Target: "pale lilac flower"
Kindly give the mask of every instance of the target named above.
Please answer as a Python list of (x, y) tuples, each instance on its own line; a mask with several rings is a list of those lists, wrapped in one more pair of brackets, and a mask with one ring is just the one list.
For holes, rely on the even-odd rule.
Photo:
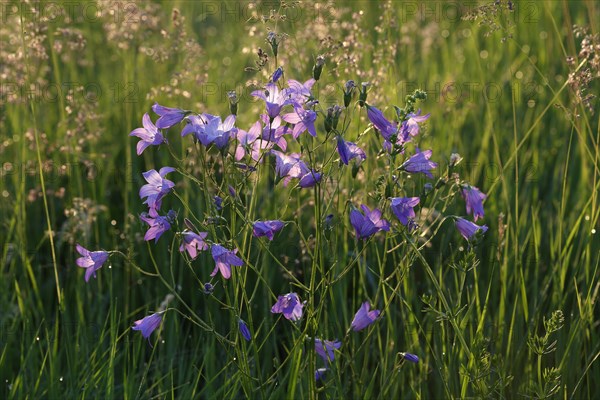
[(152, 110), (161, 117), (156, 121), (156, 127), (160, 129), (166, 129), (171, 127), (181, 122), (187, 113), (187, 111), (181, 109), (162, 106), (156, 103), (152, 106)]
[(403, 163), (400, 168), (408, 172), (415, 173), (423, 173), (430, 178), (434, 178), (430, 171), (431, 169), (436, 168), (438, 164), (429, 160), (432, 154), (432, 150), (428, 150), (421, 152), (417, 147), (416, 153)]
[(418, 135), (420, 127), (419, 124), (425, 121), (430, 117), (429, 113), (425, 115), (421, 116), (421, 110), (418, 110), (416, 114), (414, 113), (410, 113), (406, 116), (409, 118), (402, 124), (402, 130), (412, 137)]
[(366, 159), (366, 155), (364, 151), (353, 142), (345, 141), (339, 134), (337, 137), (337, 150), (340, 156), (341, 161), (346, 165), (348, 165), (350, 160), (358, 157), (359, 163)]
[(291, 99), (291, 102), (301, 105), (305, 104), (308, 100), (312, 97), (311, 90), (316, 81), (316, 80), (312, 78), (303, 83), (292, 79), (287, 82), (289, 87), (286, 91), (286, 95)]
[(420, 200), (418, 197), (412, 197), (406, 198), (398, 197), (396, 198), (391, 198), (391, 208), (394, 213), (400, 222), (405, 226), (409, 226), (411, 220), (415, 219), (415, 213), (413, 208), (418, 204), (419, 204)]
[(469, 242), (476, 234), (480, 229), (484, 234), (489, 228), (485, 225), (480, 226), (463, 218), (457, 217), (455, 223), (457, 228), (462, 236)]
[(109, 256), (109, 252), (105, 251), (95, 251), (91, 252), (80, 245), (76, 243), (76, 250), (84, 257), (81, 257), (76, 260), (76, 264), (80, 267), (86, 269), (85, 276), (85, 281), (88, 282), (90, 277), (93, 276), (96, 278), (96, 271), (101, 268), (104, 263), (108, 260)]
[(400, 354), (404, 357), (402, 358), (406, 359), (406, 360), (414, 363), (418, 363), (419, 362), (419, 358), (417, 355), (410, 353), (404, 352)]
[(334, 361), (335, 355), (334, 350), (339, 349), (342, 343), (339, 341), (332, 341), (317, 339), (315, 339), (315, 350), (320, 357), (324, 360), (327, 365), (333, 361)]
[(359, 331), (365, 328), (370, 325), (378, 318), (380, 314), (380, 310), (370, 310), (370, 306), (369, 302), (364, 302), (356, 313), (351, 324), (351, 329), (354, 331)]
[(292, 178), (302, 178), (308, 169), (304, 162), (300, 160), (300, 153), (292, 153), (288, 155), (276, 150), (271, 150), (270, 153), (274, 155), (276, 159), (275, 171), (278, 177), (284, 178), (284, 186), (286, 186)]
[(180, 246), (179, 251), (182, 252), (187, 251), (190, 257), (194, 260), (197, 256), (199, 251), (203, 251), (208, 250), (209, 246), (205, 240), (208, 234), (207, 232), (202, 232), (196, 233), (192, 231), (186, 231), (182, 233), (182, 243)]
[(173, 210), (169, 211), (168, 216), (159, 216), (155, 209), (151, 208), (148, 214), (144, 212), (139, 217), (150, 226), (143, 239), (147, 241), (154, 239), (155, 243), (156, 243), (163, 233), (167, 231), (171, 228), (171, 223), (173, 220)]
[(246, 341), (250, 341), (251, 339), (251, 334), (247, 325), (242, 319), (238, 319), (238, 328), (243, 337)]
[(272, 241), (274, 237), (274, 234), (281, 230), (285, 225), (282, 221), (276, 220), (269, 220), (267, 221), (258, 221), (254, 223), (253, 228), (253, 235), (256, 237), (260, 237), (265, 236)]
[(466, 202), (466, 211), (468, 215), (472, 213), (475, 222), (478, 218), (483, 218), (484, 212), (482, 201), (486, 199), (487, 195), (483, 193), (476, 187), (468, 185), (464, 185), (462, 189), (462, 195)]
[[(248, 151), (252, 151), (252, 145), (258, 138), (261, 134), (262, 130), (262, 125), (260, 121), (256, 121), (248, 131), (245, 131), (239, 128), (236, 135), (238, 143), (236, 148), (235, 157), (236, 161), (239, 161), (244, 158), (244, 157)], [(258, 157), (254, 160), (258, 162)]]
[(276, 83), (270, 83), (265, 86), (265, 89), (261, 90), (257, 90), (251, 93), (252, 96), (258, 97), (265, 101), (267, 114), (272, 119), (279, 115), (282, 107), (286, 105), (291, 103), (292, 101), (288, 95), (286, 90), (280, 91)]
[(140, 320), (135, 321), (132, 330), (136, 330), (141, 332), (144, 338), (148, 339), (154, 330), (157, 329), (162, 321), (162, 313), (154, 313), (153, 315), (147, 316)]
[(380, 210), (376, 208), (371, 211), (367, 205), (361, 205), (364, 215), (358, 209), (353, 209), (350, 213), (350, 221), (356, 232), (357, 239), (365, 239), (382, 230), (385, 231), (389, 231), (390, 227), (389, 222), (386, 220), (381, 218), (382, 214)]
[(211, 119), (204, 125), (199, 125), (196, 132), (197, 139), (206, 147), (213, 143), (217, 148), (222, 149), (227, 145), (231, 132), (235, 134), (234, 125), (236, 119), (235, 115), (229, 115), (222, 123), (221, 118), (217, 116)]
[(303, 310), (303, 306), (297, 293), (290, 293), (278, 296), (277, 302), (273, 305), (271, 309), (271, 313), (281, 313), (287, 319), (292, 321), (296, 321), (302, 318)]
[(191, 115), (187, 116), (186, 121), (187, 122), (186, 126), (182, 129), (181, 136), (184, 137), (192, 133), (197, 139), (197, 136), (201, 130), (203, 126), (205, 126), (211, 120), (218, 117), (210, 114), (201, 114), (199, 115)]
[(169, 173), (175, 171), (175, 168), (169, 167), (163, 167), (158, 172), (154, 169), (144, 172), (143, 175), (145, 179), (148, 183), (142, 186), (139, 192), (140, 199), (147, 198), (144, 202), (144, 204), (148, 204), (149, 208), (160, 209), (161, 202), (163, 197), (170, 192), (175, 185), (172, 181), (165, 179), (165, 176)]
[(317, 113), (312, 110), (307, 110), (302, 107), (298, 105), (294, 105), (294, 112), (285, 114), (282, 117), (283, 120), (287, 122), (295, 125), (292, 134), (293, 138), (297, 139), (299, 135), (306, 131), (308, 131), (311, 136), (316, 137), (316, 130), (314, 124), (317, 117)]
[(142, 119), (143, 128), (137, 128), (133, 130), (130, 134), (130, 136), (135, 136), (141, 139), (137, 144), (137, 155), (141, 155), (146, 148), (151, 145), (159, 145), (165, 142), (165, 139), (162, 134), (158, 131), (157, 127), (153, 124), (148, 114), (149, 113), (145, 113)]
[[(264, 124), (264, 128), (262, 130), (260, 138), (254, 142), (256, 152), (259, 149), (269, 149), (276, 145), (283, 151), (286, 151), (287, 147), (287, 143), (284, 137), (285, 134), (289, 133), (290, 129), (287, 125), (282, 125), (283, 120), (280, 116), (270, 119), (268, 115), (262, 114), (260, 118)], [(254, 152), (252, 157), (255, 157)]]
[(218, 244), (214, 244), (211, 248), (211, 253), (216, 265), (210, 276), (215, 276), (219, 271), (223, 277), (223, 278), (228, 279), (231, 277), (231, 266), (243, 266), (243, 261), (239, 257), (235, 255), (237, 253), (237, 249), (229, 250), (222, 246)]
[(301, 156), (297, 153), (292, 153), (288, 155), (272, 149), (271, 152), (276, 158), (276, 165), (275, 170), (279, 178), (283, 178), (284, 186), (288, 185), (292, 178), (296, 178), (300, 179), (299, 184), (300, 188), (306, 188), (311, 187), (321, 181), (322, 173), (311, 170), (299, 157)]

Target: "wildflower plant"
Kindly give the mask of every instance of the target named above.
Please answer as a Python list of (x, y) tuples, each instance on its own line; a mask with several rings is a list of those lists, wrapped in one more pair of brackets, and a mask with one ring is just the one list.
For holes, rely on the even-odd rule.
[[(140, 221), (148, 225), (144, 237), (150, 253), (164, 250), (163, 242), (171, 242), (171, 260), (179, 256), (198, 285), (196, 294), (178, 292), (162, 266), (154, 262), (154, 273), (181, 303), (179, 312), (207, 334), (216, 336), (222, 348), (214, 351), (234, 354), (242, 363), (244, 393), (268, 386), (281, 370), (290, 369), (307, 378), (308, 392), (316, 394), (317, 384), (326, 385), (328, 380), (356, 374), (357, 361), (375, 345), (371, 337), (385, 321), (386, 312), (402, 304), (403, 283), (411, 265), (418, 262), (438, 289), (439, 305), (437, 312), (450, 320), (463, 347), (456, 315), (421, 250), (436, 241), (436, 234), (449, 234), (460, 243), (450, 221), (455, 221), (457, 231), (472, 245), (488, 228), (474, 222), (484, 218), (483, 203), (487, 195), (460, 178), (451, 163), (445, 171), (441, 167), (445, 155), (418, 148), (427, 120), (436, 117), (414, 108), (427, 97), (421, 89), (408, 96), (403, 107), (369, 103), (369, 93), (381, 89), (364, 81), (359, 87), (351, 80), (340, 84), (339, 103), (326, 107), (320, 100), (320, 78), (327, 70), (327, 58), (317, 56), (310, 77), (288, 69), (284, 71), (274, 58), (269, 80), (251, 91), (252, 104), (228, 93), (229, 113), (220, 114), (220, 110), (187, 110), (185, 104), (155, 104), (142, 118), (143, 128), (136, 128), (129, 134), (140, 139), (136, 146), (138, 156), (161, 155), (169, 164), (154, 165), (142, 175), (146, 183), (139, 188)], [(192, 295), (203, 295), (231, 316), (230, 328), (217, 324), (212, 316), (197, 313), (186, 303)], [(278, 335), (282, 344), (275, 357), (280, 365), (265, 376), (256, 369), (268, 351), (262, 344), (266, 335)], [(82, 257), (76, 263), (86, 269), (86, 282), (108, 258), (108, 252), (91, 252), (77, 247)], [(147, 338), (162, 323), (163, 310), (135, 322), (133, 328)], [(397, 343), (396, 353), (408, 347), (421, 354), (398, 353), (412, 363), (427, 362), (427, 349), (416, 343)], [(338, 312), (331, 300), (342, 291), (348, 292), (348, 306), (358, 310), (352, 319)], [(256, 302), (262, 295), (270, 305), (271, 319), (268, 323), (257, 317), (266, 311), (256, 309)], [(273, 51), (283, 52), (283, 37), (271, 32), (267, 40)], [(455, 201), (466, 201), (466, 212), (474, 217), (472, 222), (451, 212), (464, 210), (464, 204), (451, 205)], [(353, 244), (347, 251), (332, 250), (331, 243), (338, 240)], [(198, 196), (183, 196), (181, 187), (193, 187)], [(274, 248), (279, 241), (297, 244), (290, 247)], [(359, 304), (352, 300), (358, 296), (370, 299)], [(305, 355), (300, 361), (294, 361), (298, 351)], [(171, 261), (170, 275), (179, 263)], [(189, 169), (191, 162), (201, 167)]]

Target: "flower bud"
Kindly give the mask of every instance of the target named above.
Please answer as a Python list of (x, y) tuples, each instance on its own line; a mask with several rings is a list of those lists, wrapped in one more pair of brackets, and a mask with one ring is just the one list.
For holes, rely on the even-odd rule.
[(272, 31), (270, 31), (267, 36), (267, 41), (270, 45), (272, 49), (273, 53), (273, 54), (276, 58), (278, 54), (278, 49), (279, 41), (276, 33)]
[(344, 107), (348, 107), (351, 101), (352, 97), (352, 95), (356, 87), (355, 82), (352, 80), (348, 80), (350, 81), (347, 81), (344, 87)]
[(319, 55), (316, 59), (316, 62), (313, 68), (313, 78), (317, 81), (319, 80), (322, 70), (323, 66), (325, 63), (325, 59), (323, 55)]
[(228, 91), (227, 94), (230, 104), (230, 111), (232, 115), (237, 115), (237, 111), (238, 107), (237, 105), (239, 100), (238, 100), (236, 92), (232, 90), (233, 91)]
[(367, 97), (367, 89), (370, 84), (369, 82), (362, 82), (361, 87), (359, 98), (359, 106), (363, 107), (365, 104)]
[(273, 74), (271, 80), (274, 83), (278, 81), (282, 76), (283, 74), (283, 69), (281, 66), (277, 68), (277, 69)]

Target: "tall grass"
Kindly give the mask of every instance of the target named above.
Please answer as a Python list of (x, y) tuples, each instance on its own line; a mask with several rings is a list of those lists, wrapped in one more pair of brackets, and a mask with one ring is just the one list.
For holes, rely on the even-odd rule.
[[(598, 323), (600, 137), (597, 101), (588, 110), (569, 86), (569, 73), (591, 67), (579, 54), (582, 39), (573, 32), (574, 23), (597, 35), (598, 5), (594, 2), (515, 2), (515, 12), (489, 13), (474, 21), (460, 19), (466, 5), (424, 2), (300, 4), (173, 1), (154, 3), (96, 3), (102, 15), (96, 19), (78, 9), (73, 20), (51, 12), (67, 9), (67, 3), (2, 3), (2, 96), (0, 100), (0, 225), (0, 310), (0, 395), (4, 398), (138, 398), (161, 397), (198, 398), (234, 397), (281, 398), (330, 397), (369, 398), (536, 397), (593, 398), (600, 387)], [(136, 157), (134, 139), (128, 136), (154, 102), (226, 116), (229, 110), (226, 91), (237, 88), (240, 99), (237, 126), (247, 130), (264, 106), (250, 97), (251, 84), (261, 86), (279, 64), (284, 64), (286, 79), (307, 80), (318, 54), (327, 55), (322, 76), (315, 88), (323, 107), (342, 102), (341, 86), (349, 79), (371, 82), (368, 101), (384, 110), (389, 118), (417, 86), (428, 92), (428, 99), (418, 105), (431, 116), (419, 143), (422, 149), (433, 148), (439, 166), (433, 184), (445, 174), (452, 152), (464, 158), (454, 171), (487, 194), (484, 223), (490, 228), (479, 245), (471, 248), (438, 213), (464, 215), (464, 205), (450, 182), (421, 204), (422, 227), (430, 228), (412, 236), (400, 229), (357, 242), (348, 218), (350, 204), (377, 205), (377, 176), (360, 173), (355, 180), (349, 169), (335, 172), (337, 185), (302, 192), (273, 184), (274, 172), (266, 167), (255, 182), (224, 164), (218, 152), (198, 147), (192, 155), (175, 128), (168, 133), (172, 156), (163, 145)], [(146, 210), (138, 196), (143, 171), (175, 164), (174, 156), (181, 159), (175, 195), (164, 201), (180, 213), (178, 232), (184, 215), (200, 224), (212, 217), (223, 217), (223, 224), (209, 224), (211, 235), (236, 246), (247, 265), (235, 271), (231, 280), (213, 279), (216, 289), (210, 296), (201, 291), (214, 264), (208, 252), (192, 262), (179, 253), (175, 234), (146, 245), (139, 214)], [(381, 144), (362, 109), (354, 106), (347, 137), (372, 150), (362, 169), (374, 172), (381, 161), (373, 153)], [(87, 285), (76, 263), (75, 242), (89, 249), (119, 250)], [(296, 291), (307, 301), (304, 322), (295, 325), (269, 312), (278, 295)], [(310, 338), (341, 339), (342, 346), (323, 381), (313, 380), (315, 369), (321, 365)], [(361, 333), (345, 334), (357, 308), (366, 300), (383, 311), (380, 319)], [(282, 219), (290, 222), (273, 242), (252, 238), (249, 220)], [(162, 307), (169, 307), (160, 328), (147, 341), (130, 328), (134, 322)], [(265, 40), (268, 29), (287, 34), (276, 60)], [(335, 153), (332, 142), (313, 149), (315, 142), (301, 137), (300, 144), (320, 155)], [(271, 55), (268, 65), (258, 71), (254, 68), (258, 46)], [(428, 181), (414, 176), (403, 181), (407, 196)], [(238, 332), (237, 317), (249, 324), (253, 341), (245, 342)], [(219, 213), (213, 206), (212, 195), (225, 197), (225, 208)], [(419, 364), (406, 363), (401, 352), (417, 353)], [(598, 93), (598, 79), (591, 81), (587, 93)], [(227, 195), (227, 184), (234, 183), (238, 197)], [(328, 214), (334, 214), (332, 229), (324, 225)]]

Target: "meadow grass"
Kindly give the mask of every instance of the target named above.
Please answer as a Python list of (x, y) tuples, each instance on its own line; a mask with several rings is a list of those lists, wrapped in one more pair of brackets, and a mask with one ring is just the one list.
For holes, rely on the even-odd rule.
[[(2, 97), (0, 101), (0, 257), (0, 397), (5, 398), (510, 398), (529, 397), (594, 398), (600, 387), (598, 323), (600, 140), (598, 101), (582, 102), (585, 93), (599, 93), (598, 79), (586, 84), (580, 74), (594, 65), (580, 53), (582, 39), (572, 25), (585, 26), (597, 36), (599, 8), (594, 1), (515, 2), (512, 13), (505, 1), (473, 20), (461, 19), (475, 5), (443, 2), (410, 2), (260, 3), (172, 1), (149, 3), (95, 2), (100, 18), (76, 8), (73, 18), (52, 14), (69, 3), (2, 2)], [(391, 169), (382, 170), (381, 141), (358, 104), (349, 107), (347, 137), (369, 151), (357, 178), (335, 161), (335, 145), (301, 136), (296, 148), (328, 160), (332, 182), (301, 191), (275, 182), (272, 159), (253, 177), (232, 167), (218, 151), (193, 145), (174, 128), (168, 131), (169, 146), (150, 147), (138, 158), (131, 133), (154, 103), (225, 116), (230, 112), (226, 90), (237, 89), (240, 99), (237, 126), (247, 130), (265, 106), (250, 96), (251, 88), (263, 85), (278, 65), (284, 65), (286, 79), (308, 80), (318, 54), (327, 55), (322, 75), (314, 90), (324, 108), (343, 101), (341, 88), (347, 80), (370, 81), (368, 102), (384, 110), (388, 119), (414, 89), (424, 89), (429, 97), (417, 105), (431, 115), (418, 142), (439, 164), (432, 181), (415, 174), (401, 179), (407, 195), (420, 195), (426, 181), (435, 184), (448, 172), (451, 153), (460, 153), (464, 161), (452, 170), (487, 194), (484, 223), (490, 228), (477, 246), (467, 245), (446, 215), (465, 215), (463, 201), (451, 179), (422, 200), (418, 234), (404, 231), (388, 208), (386, 217), (395, 227), (366, 241), (357, 241), (348, 216), (351, 204), (384, 205)], [(230, 281), (216, 276), (212, 295), (202, 291), (215, 264), (207, 251), (192, 261), (178, 251), (180, 240), (169, 232), (156, 243), (142, 240), (147, 227), (138, 217), (146, 209), (139, 197), (143, 171), (168, 165), (177, 167), (175, 192), (163, 201), (180, 214), (173, 232), (182, 232), (184, 216), (238, 250), (246, 265), (235, 268)], [(87, 284), (76, 264), (75, 242), (91, 250), (118, 250)], [(296, 325), (270, 312), (278, 295), (297, 291), (305, 304), (305, 319)], [(316, 381), (313, 374), (322, 364), (310, 340), (316, 337), (343, 342), (324, 380)], [(355, 312), (364, 300), (383, 312), (380, 319), (362, 332), (347, 332)], [(289, 222), (272, 242), (252, 237), (251, 220), (281, 219)], [(147, 340), (130, 328), (134, 322), (163, 307), (169, 308), (161, 325)], [(276, 58), (265, 39), (269, 29), (287, 35)], [(238, 317), (249, 325), (253, 339), (247, 343), (238, 332)], [(256, 68), (258, 47), (271, 55), (263, 69)], [(214, 194), (226, 199), (221, 212), (213, 206)], [(419, 355), (419, 364), (405, 361), (403, 351)], [(234, 183), (237, 196), (227, 195), (227, 185)], [(319, 135), (325, 135), (319, 118)]]

